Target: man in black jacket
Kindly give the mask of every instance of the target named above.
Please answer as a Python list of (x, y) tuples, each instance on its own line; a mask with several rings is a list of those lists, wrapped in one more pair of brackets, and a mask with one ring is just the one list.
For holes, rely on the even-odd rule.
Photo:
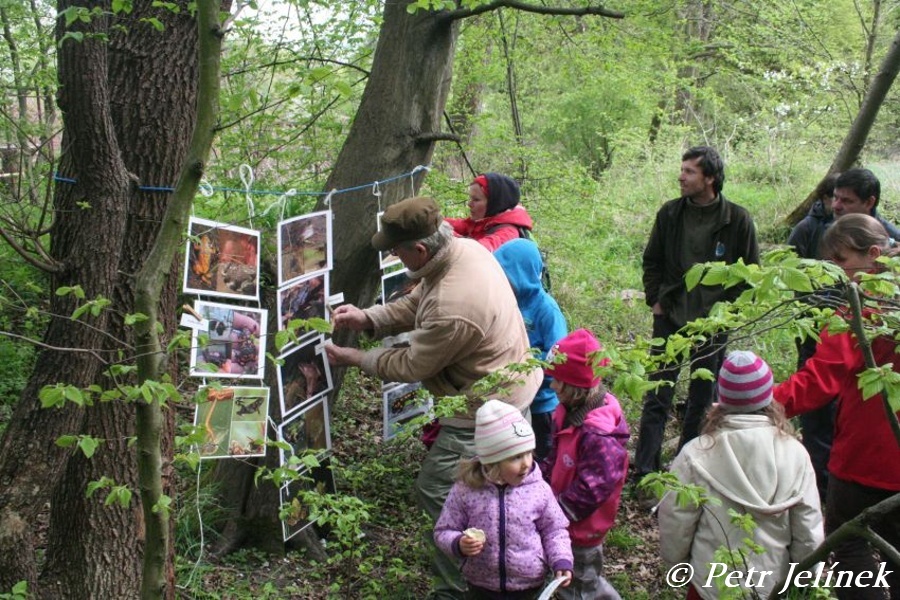
[[(688, 293), (683, 276), (694, 264), (717, 261), (730, 264), (742, 259), (745, 264), (759, 263), (759, 252), (753, 220), (745, 209), (727, 200), (721, 193), (725, 178), (723, 161), (714, 148), (700, 146), (689, 149), (683, 156), (679, 182), (682, 196), (664, 204), (658, 212), (643, 258), (643, 280), (647, 303), (653, 310), (653, 338), (668, 338), (690, 321), (708, 315), (710, 308), (719, 300), (733, 300), (741, 289), (698, 285)], [(674, 389), (671, 385), (663, 385), (647, 395), (644, 401), (634, 465), (634, 481), (660, 468), (661, 450), (666, 422), (673, 403)], [(689, 388), (679, 448), (698, 435), (703, 416), (714, 399), (715, 382), (692, 378)], [(721, 334), (692, 349), (690, 356), (691, 372), (701, 368), (717, 373), (724, 357), (726, 337)], [(675, 383), (680, 370), (680, 364), (670, 364), (651, 376), (651, 380)], [(665, 347), (656, 347), (653, 352), (662, 353)]]

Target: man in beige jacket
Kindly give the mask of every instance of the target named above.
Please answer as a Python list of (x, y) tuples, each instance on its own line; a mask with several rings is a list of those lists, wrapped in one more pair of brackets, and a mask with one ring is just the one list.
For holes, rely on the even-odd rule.
[[(384, 380), (405, 382), (420, 381), (435, 396), (465, 395), (470, 398), (465, 412), (441, 420), (441, 431), (422, 465), (417, 481), (418, 502), (436, 520), (452, 485), (455, 469), (460, 458), (474, 456), (474, 413), (487, 398), (471, 396), (471, 385), (488, 374), (500, 371), (512, 363), (524, 362), (530, 355), (527, 334), (515, 298), (504, 273), (489, 251), (473, 240), (455, 238), (449, 225), (444, 222), (437, 204), (431, 197), (412, 197), (389, 207), (382, 217), (382, 230), (372, 237), (374, 249), (396, 254), (419, 285), (408, 295), (392, 303), (363, 310), (348, 304), (334, 310), (333, 327), (371, 332), (376, 338), (409, 331), (410, 347), (361, 350), (330, 345), (325, 346), (331, 365), (355, 366)], [(438, 551), (432, 563), (437, 580), (431, 598), (464, 598), (465, 584), (454, 562)], [(496, 397), (526, 412), (543, 378), (540, 368), (525, 374), (510, 375), (511, 383)]]

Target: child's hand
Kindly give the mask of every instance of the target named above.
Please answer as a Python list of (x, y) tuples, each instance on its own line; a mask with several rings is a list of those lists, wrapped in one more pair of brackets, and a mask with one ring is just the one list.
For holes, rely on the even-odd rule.
[(567, 570), (563, 571), (555, 571), (555, 578), (566, 577), (566, 581), (562, 583), (560, 587), (567, 587), (570, 585), (572, 578), (572, 571)]
[(463, 556), (474, 556), (478, 554), (483, 550), (484, 542), (480, 540), (464, 534), (460, 539), (459, 544), (460, 551)]

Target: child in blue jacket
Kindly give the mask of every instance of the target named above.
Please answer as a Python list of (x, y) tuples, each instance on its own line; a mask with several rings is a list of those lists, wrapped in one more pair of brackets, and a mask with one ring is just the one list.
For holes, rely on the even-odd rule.
[[(548, 352), (556, 342), (565, 337), (568, 331), (565, 318), (555, 299), (543, 289), (542, 279), (543, 261), (537, 246), (532, 240), (519, 238), (505, 243), (494, 252), (494, 256), (502, 267), (514, 291), (525, 324), (531, 347), (540, 350), (540, 359), (545, 359)], [(536, 437), (535, 457), (539, 462), (548, 455), (552, 447), (551, 426), (552, 414), (558, 403), (557, 395), (550, 386), (551, 378), (546, 376), (531, 405), (532, 424)]]

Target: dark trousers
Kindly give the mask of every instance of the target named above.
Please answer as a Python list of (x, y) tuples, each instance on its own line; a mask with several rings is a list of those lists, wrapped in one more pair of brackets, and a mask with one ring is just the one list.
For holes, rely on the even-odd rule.
[(553, 440), (552, 437), (552, 419), (553, 411), (537, 414), (531, 414), (531, 425), (535, 434), (536, 442), (536, 446), (534, 452), (534, 458), (536, 462), (540, 461), (547, 457), (552, 449)]
[[(665, 429), (674, 398), (674, 385), (680, 371), (680, 364), (667, 364), (650, 376), (650, 381), (667, 381), (673, 384), (660, 386), (657, 390), (649, 392), (644, 400), (635, 455), (634, 470), (637, 478), (661, 469), (661, 452)], [(698, 436), (705, 413), (714, 400), (716, 392), (716, 382), (697, 378), (690, 381), (688, 395), (678, 450), (689, 441)], [(727, 340), (726, 334), (717, 334), (702, 344), (692, 348), (689, 359), (691, 373), (700, 368), (708, 369), (716, 377), (724, 359)], [(653, 315), (653, 338), (667, 338), (680, 329), (666, 317)], [(654, 354), (664, 353), (664, 348), (653, 347)]]
[[(829, 482), (825, 519), (825, 532), (828, 536), (846, 522), (854, 518), (867, 508), (899, 492), (870, 487), (831, 476)], [(863, 571), (879, 572), (879, 565), (868, 542), (857, 536), (846, 540), (836, 547), (834, 554), (835, 561), (839, 564), (834, 568), (838, 571), (852, 571), (856, 573)], [(838, 598), (842, 600), (883, 600), (887, 598), (894, 600), (900, 599), (900, 564), (887, 563), (885, 570), (893, 572), (885, 578), (890, 588), (858, 587), (836, 589)], [(896, 510), (886, 515), (881, 521), (872, 525), (873, 530), (896, 548), (900, 548), (900, 510)], [(869, 584), (875, 583), (873, 579), (868, 579)]]
[[(829, 404), (818, 409), (799, 415), (799, 419), (802, 435), (802, 442), (808, 453), (815, 472), (817, 485), (821, 502), (825, 503), (827, 497), (828, 475), (827, 465), (830, 457), (834, 426), (834, 419), (836, 411), (836, 400), (832, 400)], [(802, 342), (797, 341), (798, 358), (797, 369), (800, 370), (808, 359), (814, 354), (817, 343), (813, 338), (808, 338)]]

